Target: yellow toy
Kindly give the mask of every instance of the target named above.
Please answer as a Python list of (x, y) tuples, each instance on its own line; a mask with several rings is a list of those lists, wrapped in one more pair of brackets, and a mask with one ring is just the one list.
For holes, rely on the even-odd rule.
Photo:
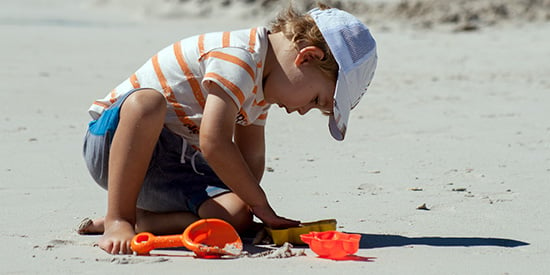
[(301, 234), (307, 234), (313, 231), (317, 232), (332, 231), (336, 230), (336, 226), (337, 222), (335, 219), (329, 219), (323, 220), (301, 224), (301, 226), (297, 227), (293, 227), (285, 229), (276, 229), (266, 228), (267, 231), (276, 245), (281, 245), (287, 242), (294, 244), (305, 244), (300, 237)]

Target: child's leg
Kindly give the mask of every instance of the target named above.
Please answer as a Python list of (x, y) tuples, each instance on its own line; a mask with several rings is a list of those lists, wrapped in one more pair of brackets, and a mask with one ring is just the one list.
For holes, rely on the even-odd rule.
[(192, 223), (199, 219), (197, 216), (190, 212), (179, 212), (159, 213), (138, 209), (136, 228), (136, 232), (149, 232), (158, 235), (163, 235), (180, 234)]
[(242, 201), (236, 194), (229, 192), (230, 193), (225, 193), (209, 199), (202, 203), (198, 210), (198, 213), (201, 218), (220, 218), (230, 223), (237, 231), (242, 232), (250, 228), (253, 224), (253, 216), (247, 204)]
[[(199, 219), (197, 216), (190, 212), (178, 212), (160, 213), (152, 212), (140, 209), (137, 209), (135, 231), (136, 233), (143, 232), (149, 232), (156, 235), (160, 235), (177, 234), (182, 233), (184, 229), (192, 223)], [(101, 217), (92, 220), (86, 219), (84, 224), (81, 224), (78, 230), (78, 234), (103, 234), (105, 230), (104, 224), (105, 222), (105, 217)]]
[(124, 254), (131, 253), (130, 244), (131, 240), (135, 234), (136, 214), (136, 203), (138, 195), (151, 159), (152, 153), (163, 126), (166, 110), (166, 102), (164, 97), (157, 91), (150, 89), (146, 89), (135, 92), (128, 97), (123, 104), (120, 111), (120, 120), (111, 145), (110, 152), (108, 178), (108, 205), (107, 214), (104, 221), (104, 234), (98, 244), (104, 250), (113, 254)]
[[(234, 193), (228, 192), (207, 200), (199, 206), (199, 212), (200, 218), (220, 218), (227, 221), (235, 227), (237, 231), (243, 232), (251, 228), (253, 224), (253, 217), (247, 205), (237, 196)], [(196, 215), (190, 212), (177, 212), (161, 213), (151, 212), (137, 208), (135, 232), (150, 232), (157, 235), (177, 234), (182, 233), (187, 226), (199, 219)], [(78, 233), (84, 234), (99, 234), (104, 233), (105, 227), (104, 228), (105, 218), (96, 218)]]

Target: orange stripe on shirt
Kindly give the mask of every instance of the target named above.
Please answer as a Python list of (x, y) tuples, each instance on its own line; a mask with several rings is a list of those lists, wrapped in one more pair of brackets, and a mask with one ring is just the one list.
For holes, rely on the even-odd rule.
[(223, 32), (222, 39), (222, 47), (228, 47), (230, 44), (230, 32)]
[(266, 105), (268, 103), (264, 100), (262, 100), (259, 102), (258, 103), (255, 99), (253, 103), (254, 106), (258, 106), (262, 107)]
[(259, 102), (256, 102), (256, 105), (259, 106), (263, 107), (263, 106), (267, 105), (267, 102), (264, 100), (263, 100)]
[(195, 133), (198, 133), (198, 128), (196, 124), (188, 118), (184, 110), (182, 105), (178, 102), (171, 88), (167, 83), (167, 81), (160, 67), (158, 59), (158, 55), (156, 55), (151, 59), (154, 69), (154, 70), (161, 85), (164, 94), (168, 101), (172, 106), (178, 118), (183, 124), (185, 126)]
[(108, 100), (112, 103), (113, 103), (117, 100), (116, 89), (113, 89), (110, 94), (110, 100)]
[(237, 98), (238, 99), (241, 106), (244, 103), (245, 97), (243, 93), (238, 86), (233, 83), (220, 75), (216, 73), (210, 72), (206, 73), (204, 77), (207, 78), (213, 78), (217, 80), (223, 85), (229, 89)]
[(137, 80), (137, 76), (134, 72), (134, 75), (133, 73), (129, 80), (134, 89), (140, 88), (140, 84), (138, 78)]
[(257, 118), (261, 120), (266, 120), (268, 115), (268, 113), (264, 113), (262, 114)]
[(205, 45), (204, 46), (205, 35), (203, 34), (198, 37), (198, 44), (199, 54), (201, 57), (204, 53)]
[(237, 65), (244, 69), (250, 76), (253, 79), (255, 79), (255, 73), (251, 67), (246, 62), (239, 58), (225, 53), (214, 51), (209, 53), (203, 58), (217, 58)]
[(249, 52), (253, 53), (255, 52), (254, 50), (256, 42), (256, 35), (257, 31), (256, 28), (252, 28), (254, 29), (251, 29), (249, 39)]
[(156, 55), (152, 57), (152, 63), (156, 74), (164, 93), (165, 94), (167, 98), (173, 95), (173, 93), (172, 89), (168, 86), (167, 81), (160, 67), (160, 65), (158, 59), (158, 55)]
[(183, 56), (181, 46), (181, 42), (176, 42), (173, 46), (175, 55), (178, 63), (186, 78), (193, 92), (195, 99), (204, 110), (205, 103), (205, 99), (202, 93), (201, 89), (200, 84), (190, 69)]
[(92, 104), (95, 105), (99, 106), (105, 109), (109, 107), (110, 106), (106, 104), (99, 101), (96, 101)]

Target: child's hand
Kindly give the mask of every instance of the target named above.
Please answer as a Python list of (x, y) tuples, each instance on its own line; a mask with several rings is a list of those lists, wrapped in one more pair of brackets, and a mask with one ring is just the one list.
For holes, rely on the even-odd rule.
[(98, 243), (99, 247), (107, 252), (111, 254), (132, 254), (131, 245), (131, 241), (135, 234), (134, 227), (129, 223), (125, 221), (113, 221), (105, 225), (105, 230), (104, 234), (100, 239)]
[(270, 206), (257, 206), (252, 208), (253, 213), (260, 219), (264, 222), (265, 225), (271, 228), (275, 229), (279, 229), (299, 226), (301, 222), (299, 221), (293, 220), (278, 216), (273, 210)]

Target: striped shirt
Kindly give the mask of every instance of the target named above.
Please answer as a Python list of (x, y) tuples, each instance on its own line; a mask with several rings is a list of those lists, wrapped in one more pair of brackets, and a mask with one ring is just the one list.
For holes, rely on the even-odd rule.
[(168, 110), (165, 120), (165, 126), (188, 141), (191, 145), (199, 147), (199, 131), (208, 91), (204, 88), (207, 81), (212, 81), (222, 88), (232, 99), (239, 110), (235, 120), (238, 125), (265, 125), (268, 110), (270, 105), (266, 103), (263, 96), (262, 79), (265, 58), (268, 46), (267, 29), (262, 27), (252, 29), (203, 34), (181, 40), (163, 49), (150, 59), (132, 75), (109, 93), (106, 97), (96, 100), (88, 110), (93, 119), (97, 119), (105, 109), (117, 100), (119, 96), (133, 89), (142, 88), (151, 88), (162, 92), (166, 98)]

